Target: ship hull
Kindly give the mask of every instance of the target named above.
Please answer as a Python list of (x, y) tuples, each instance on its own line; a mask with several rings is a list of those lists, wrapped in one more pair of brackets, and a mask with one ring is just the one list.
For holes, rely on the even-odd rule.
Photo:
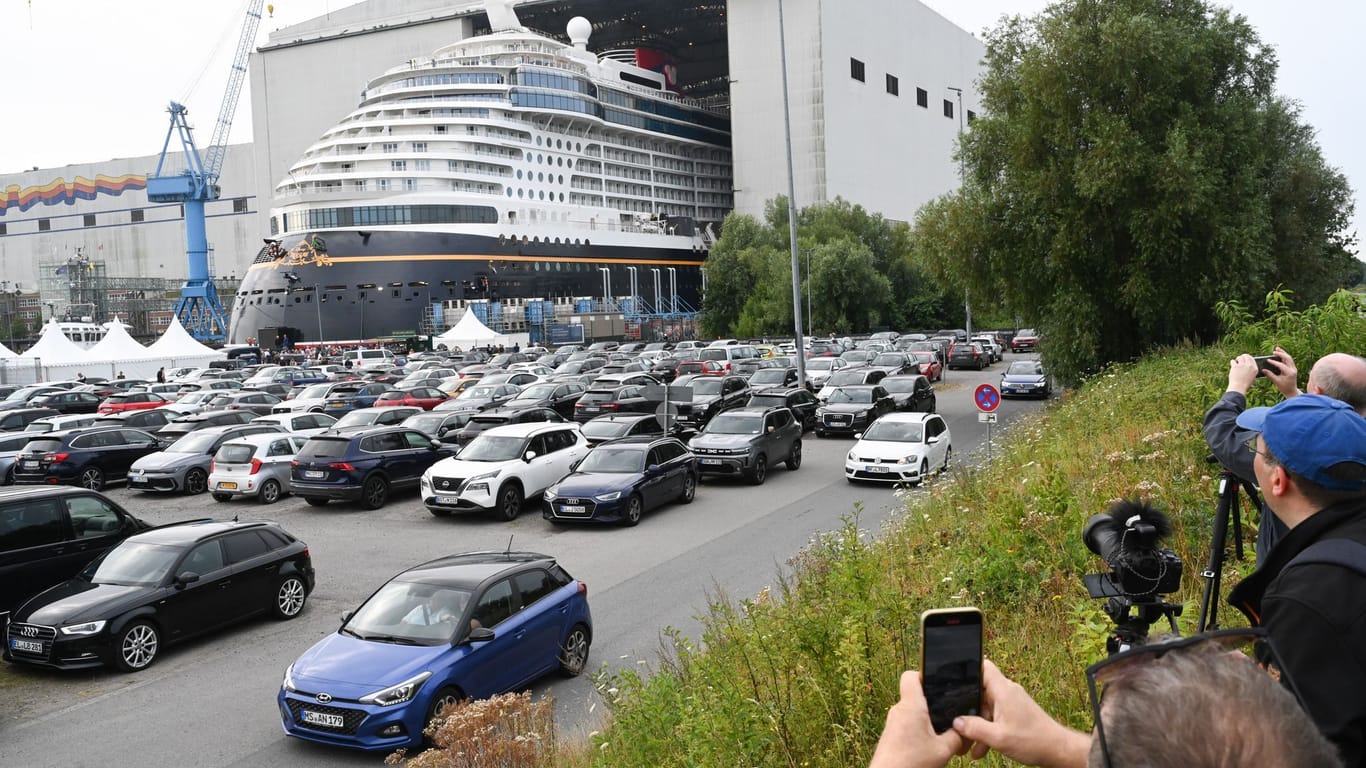
[[(230, 343), (274, 343), (279, 328), (290, 328), (293, 342), (359, 340), (418, 335), (434, 304), (437, 334), (449, 323), (443, 319), (451, 301), (559, 300), (604, 296), (604, 268), (610, 275), (610, 295), (621, 298), (630, 295), (631, 266), (636, 268), (637, 294), (653, 311), (699, 306), (705, 253), (680, 237), (658, 237), (684, 247), (654, 247), (628, 243), (543, 240), (539, 242), (464, 233), (380, 229), (318, 231), (282, 237), (276, 251), (264, 249), (248, 270), (234, 300), (229, 331)], [(661, 288), (657, 302), (654, 287), (657, 269)], [(678, 303), (672, 302), (671, 267)]]

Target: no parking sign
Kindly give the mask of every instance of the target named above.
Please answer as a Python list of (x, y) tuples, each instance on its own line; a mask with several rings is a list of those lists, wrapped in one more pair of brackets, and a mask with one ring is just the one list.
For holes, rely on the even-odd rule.
[(982, 384), (975, 389), (974, 396), (974, 402), (979, 410), (987, 413), (994, 412), (1000, 404), (1001, 398), (998, 389), (990, 384)]

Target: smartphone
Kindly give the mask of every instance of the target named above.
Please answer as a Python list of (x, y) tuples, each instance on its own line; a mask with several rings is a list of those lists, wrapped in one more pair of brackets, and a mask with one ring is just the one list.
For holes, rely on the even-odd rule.
[(1257, 376), (1264, 376), (1268, 368), (1268, 362), (1275, 366), (1275, 371), (1279, 373), (1279, 365), (1274, 362), (1274, 355), (1267, 355), (1263, 356), (1254, 356), (1258, 369)]
[(982, 709), (983, 614), (975, 607), (928, 610), (921, 615), (922, 654), (921, 659), (922, 682), (932, 724), (937, 734), (950, 730), (954, 718), (963, 715), (978, 715)]

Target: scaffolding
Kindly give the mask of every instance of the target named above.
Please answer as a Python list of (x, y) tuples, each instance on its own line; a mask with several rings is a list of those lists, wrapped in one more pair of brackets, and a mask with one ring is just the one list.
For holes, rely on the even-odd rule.
[[(39, 291), (46, 318), (88, 319), (92, 322), (103, 323), (116, 316), (131, 328), (134, 336), (156, 336), (164, 325), (165, 313), (170, 313), (180, 295), (181, 280), (158, 277), (130, 277), (110, 276), (106, 261), (90, 259), (78, 250), (76, 256), (39, 263)], [(235, 297), (240, 280), (216, 279), (216, 285), (221, 296)], [(156, 322), (159, 312), (164, 322)]]

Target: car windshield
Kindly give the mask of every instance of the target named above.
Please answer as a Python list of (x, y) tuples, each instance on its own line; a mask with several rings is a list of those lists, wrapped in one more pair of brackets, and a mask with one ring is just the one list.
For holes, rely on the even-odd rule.
[(1017, 361), (1011, 363), (1007, 371), (1007, 375), (1041, 375), (1043, 372), (1041, 364), (1035, 361)]
[(831, 370), (834, 365), (833, 358), (826, 358), (822, 359), (818, 358), (807, 361), (807, 368), (811, 370)]
[(922, 442), (924, 438), (922, 423), (878, 421), (873, 424), (864, 434), (862, 439), (868, 441), (903, 442), (917, 443)]
[(463, 450), (458, 455), (459, 460), (464, 461), (499, 462), (512, 460), (523, 456), (526, 440), (521, 437), (491, 435), (486, 433), (478, 436)]
[(383, 412), (376, 409), (363, 409), (344, 414), (333, 426), (339, 428), (350, 426), (365, 425), (374, 424)]
[(203, 403), (218, 397), (216, 393), (204, 391), (190, 393), (183, 397), (178, 402), (182, 404), (194, 404)]
[(586, 437), (599, 440), (616, 438), (625, 434), (632, 425), (630, 422), (594, 419), (583, 424), (581, 430)]
[(166, 453), (200, 454), (206, 453), (220, 436), (210, 432), (193, 432), (181, 438), (165, 449)]
[(637, 447), (599, 447), (590, 452), (578, 467), (578, 472), (624, 473), (640, 473), (644, 470), (645, 451)]
[(253, 458), (256, 449), (254, 445), (246, 443), (228, 443), (221, 446), (215, 454), (213, 459), (216, 463), (239, 464), (248, 463)]
[(577, 374), (584, 371), (586, 364), (582, 361), (572, 361), (561, 364), (554, 372), (560, 374)]
[(104, 557), (93, 562), (83, 571), (82, 577), (92, 583), (127, 586), (154, 586), (164, 581), (181, 553), (179, 547), (139, 542), (125, 541), (114, 548)]
[(785, 381), (788, 372), (780, 368), (766, 368), (758, 371), (751, 377), (750, 382), (753, 384), (766, 384), (771, 383), (780, 384)]
[(891, 377), (882, 380), (881, 385), (890, 393), (906, 393), (913, 392), (915, 387), (916, 379), (912, 378), (907, 378)]
[(759, 394), (751, 397), (747, 405), (752, 406), (777, 407), (783, 407), (787, 406), (787, 400), (785, 395), (767, 395)]
[(455, 638), (459, 622), (471, 598), (470, 591), (450, 586), (395, 580), (383, 586), (362, 605), (346, 622), (341, 631), (365, 640), (403, 644), (436, 645), (449, 642)]
[(917, 351), (913, 355), (917, 363), (924, 364), (932, 363), (934, 359), (933, 353), (928, 351)]
[(863, 404), (868, 404), (873, 402), (872, 395), (872, 391), (868, 389), (837, 389), (833, 391), (827, 401), (832, 404), (842, 403)]
[(491, 399), (497, 394), (497, 387), (493, 386), (476, 386), (466, 390), (459, 395), (458, 399), (464, 400)]
[(838, 386), (864, 383), (865, 370), (847, 370), (833, 373), (830, 378), (828, 383), (833, 386)]
[(517, 400), (537, 400), (552, 397), (558, 385), (551, 384), (549, 385), (537, 385), (529, 387), (518, 394)]
[(752, 435), (760, 434), (763, 427), (763, 419), (760, 415), (721, 413), (712, 419), (705, 428), (704, 432), (710, 434), (729, 434)]
[(687, 384), (693, 391), (694, 396), (700, 395), (704, 396), (717, 395), (721, 393), (722, 380), (719, 378), (695, 378)]
[(1035, 337), (1039, 334), (1033, 329), (1022, 329), (1016, 334), (1016, 338), (1025, 337)]
[(885, 353), (877, 356), (873, 361), (873, 366), (899, 366), (905, 364), (905, 359), (901, 354)]
[(296, 399), (305, 399), (322, 398), (326, 397), (330, 385), (326, 384), (315, 384), (303, 389), (296, 397)]
[(402, 422), (402, 426), (414, 428), (425, 433), (433, 433), (438, 430), (443, 422), (447, 417), (439, 413), (435, 414), (426, 413), (428, 414), (421, 414), (410, 417)]

